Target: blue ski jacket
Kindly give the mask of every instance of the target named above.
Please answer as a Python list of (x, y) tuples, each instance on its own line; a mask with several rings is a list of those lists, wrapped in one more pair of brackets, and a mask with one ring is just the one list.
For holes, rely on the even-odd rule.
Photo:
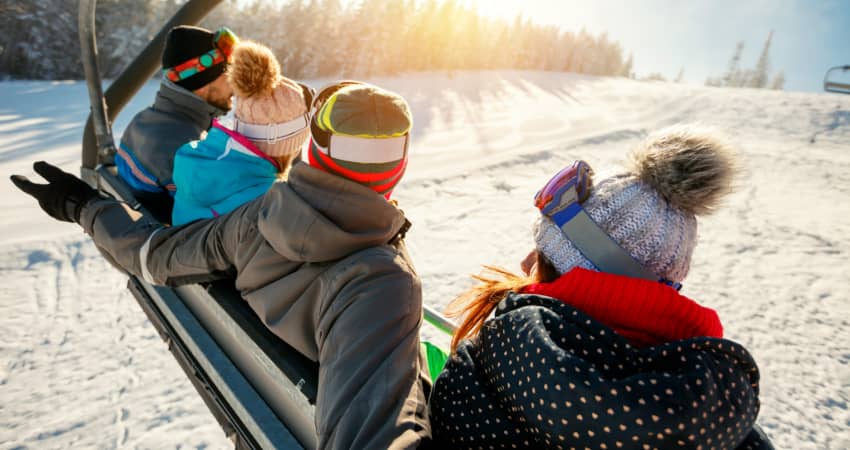
[(262, 152), (245, 137), (215, 121), (204, 139), (190, 142), (180, 147), (175, 154), (173, 176), (176, 187), (172, 217), (172, 225), (181, 225), (198, 219), (211, 218), (225, 214), (242, 205), (264, 194), (278, 178), (279, 167), (276, 161)]

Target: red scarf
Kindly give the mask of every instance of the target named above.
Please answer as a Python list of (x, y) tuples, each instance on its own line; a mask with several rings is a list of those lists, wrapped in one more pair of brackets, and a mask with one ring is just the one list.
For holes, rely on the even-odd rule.
[(645, 280), (576, 268), (550, 283), (537, 283), (524, 288), (523, 293), (550, 296), (574, 307), (609, 327), (638, 347), (653, 345), (689, 338), (706, 336), (721, 338), (723, 333), (722, 325), (716, 312), (697, 303), (664, 284)]

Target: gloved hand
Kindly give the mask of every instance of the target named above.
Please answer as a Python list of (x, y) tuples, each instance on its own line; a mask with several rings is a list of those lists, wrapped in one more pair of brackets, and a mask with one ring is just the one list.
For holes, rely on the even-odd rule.
[(49, 184), (39, 184), (33, 183), (23, 176), (19, 175), (10, 176), (12, 182), (20, 189), (38, 200), (40, 206), (47, 214), (56, 219), (62, 221), (79, 223), (83, 206), (90, 200), (99, 197), (98, 192), (80, 179), (44, 161), (40, 161), (33, 164), (34, 170), (46, 180)]

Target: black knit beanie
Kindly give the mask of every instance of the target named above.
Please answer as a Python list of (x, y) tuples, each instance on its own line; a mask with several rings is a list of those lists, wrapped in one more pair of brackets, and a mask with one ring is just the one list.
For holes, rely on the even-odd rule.
[[(202, 28), (189, 26), (179, 26), (169, 30), (162, 56), (162, 67), (166, 69), (171, 68), (214, 49), (214, 34), (210, 31)], [(190, 77), (174, 82), (192, 92), (214, 81), (225, 71), (226, 63), (221, 63), (206, 69)]]

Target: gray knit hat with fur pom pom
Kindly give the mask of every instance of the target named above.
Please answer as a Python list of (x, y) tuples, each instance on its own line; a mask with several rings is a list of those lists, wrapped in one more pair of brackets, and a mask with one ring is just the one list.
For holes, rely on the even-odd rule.
[[(679, 283), (686, 277), (697, 238), (697, 221), (695, 216), (710, 213), (717, 207), (722, 197), (729, 192), (735, 169), (735, 160), (731, 148), (711, 131), (693, 127), (679, 126), (659, 131), (648, 138), (636, 148), (632, 155), (630, 169), (594, 184), (591, 194), (581, 205), (594, 222), (627, 252), (647, 269), (665, 279)], [(536, 220), (533, 231), (536, 246), (562, 275), (575, 267), (598, 270), (568, 239), (550, 218), (542, 216)]]

